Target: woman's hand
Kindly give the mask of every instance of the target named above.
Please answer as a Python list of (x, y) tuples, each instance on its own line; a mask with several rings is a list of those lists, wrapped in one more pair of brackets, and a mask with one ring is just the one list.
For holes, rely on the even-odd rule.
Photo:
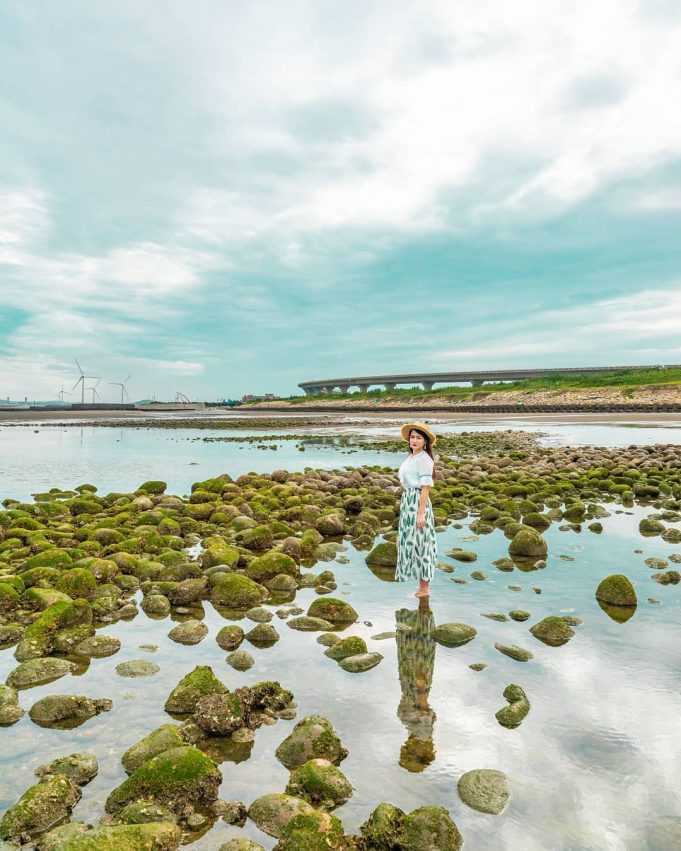
[(417, 515), (416, 524), (417, 529), (423, 529), (425, 526), (425, 511), (418, 511)]

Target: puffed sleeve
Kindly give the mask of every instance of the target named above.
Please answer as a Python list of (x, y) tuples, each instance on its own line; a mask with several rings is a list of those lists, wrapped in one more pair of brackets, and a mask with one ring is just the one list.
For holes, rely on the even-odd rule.
[(433, 459), (425, 452), (421, 452), (419, 459), (420, 463), (418, 468), (419, 484), (420, 487), (427, 486), (433, 486), (433, 470), (434, 464)]

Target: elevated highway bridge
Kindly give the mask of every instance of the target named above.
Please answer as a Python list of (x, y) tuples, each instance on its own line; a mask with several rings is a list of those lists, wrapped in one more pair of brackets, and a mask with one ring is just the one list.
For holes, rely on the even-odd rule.
[(424, 390), (431, 390), (436, 382), (449, 384), (470, 382), (472, 386), (480, 386), (486, 382), (499, 382), (562, 376), (566, 377), (613, 373), (634, 370), (651, 370), (680, 369), (681, 365), (637, 365), (594, 367), (579, 367), (474, 371), (466, 370), (462, 371), (360, 376), (340, 378), (321, 379), (302, 382), (297, 385), (308, 395), (314, 395), (333, 392), (337, 388), (345, 394), (352, 387), (358, 387), (360, 391), (367, 392), (371, 386), (381, 386), (388, 390), (392, 390), (398, 385), (421, 385)]

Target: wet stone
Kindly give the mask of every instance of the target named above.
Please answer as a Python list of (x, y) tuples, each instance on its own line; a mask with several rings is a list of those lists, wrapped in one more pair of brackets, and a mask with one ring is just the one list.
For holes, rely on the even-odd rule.
[(62, 774), (68, 777), (79, 786), (87, 785), (97, 774), (99, 769), (96, 755), (89, 753), (75, 753), (67, 756), (58, 758), (47, 764), (36, 769), (35, 774), (40, 778), (55, 774)]
[(530, 613), (524, 610), (515, 609), (509, 612), (509, 615), (512, 620), (519, 622), (523, 622), (529, 619)]
[(499, 652), (517, 661), (526, 662), (533, 658), (532, 652), (516, 645), (504, 645), (500, 643), (495, 643), (494, 646)]
[(76, 665), (68, 660), (57, 658), (46, 657), (30, 659), (21, 663), (7, 676), (7, 684), (17, 689), (27, 689), (52, 682), (76, 670)]
[(506, 774), (500, 771), (492, 769), (478, 769), (467, 772), (460, 777), (457, 788), (461, 800), (470, 807), (480, 812), (495, 815), (502, 813), (506, 806), (510, 796)]
[(372, 652), (359, 654), (347, 657), (339, 661), (339, 665), (344, 670), (351, 673), (359, 673), (367, 671), (378, 665), (382, 661), (383, 657), (380, 653)]
[(192, 619), (179, 624), (169, 631), (168, 636), (175, 642), (186, 645), (195, 645), (201, 642), (205, 638), (208, 633), (208, 629), (206, 625), (198, 620)]
[(494, 612), (491, 613), (481, 613), (481, 616), (486, 618), (492, 620), (499, 622), (508, 622), (508, 618), (504, 613)]
[(519, 685), (511, 684), (504, 689), (503, 696), (508, 702), (508, 705), (499, 710), (495, 715), (499, 724), (509, 729), (513, 729), (517, 728), (529, 712), (530, 706), (529, 701), (523, 689)]
[(118, 664), (116, 667), (116, 673), (120, 676), (128, 678), (132, 678), (152, 676), (160, 671), (160, 667), (155, 663), (145, 660), (132, 660)]
[(233, 668), (238, 671), (245, 671), (250, 669), (254, 665), (255, 661), (251, 654), (244, 650), (236, 650), (227, 656), (226, 662)]
[(104, 658), (113, 655), (119, 651), (121, 646), (121, 642), (118, 638), (101, 634), (97, 634), (83, 640), (75, 646), (74, 651), (75, 655), (82, 655), (97, 658)]

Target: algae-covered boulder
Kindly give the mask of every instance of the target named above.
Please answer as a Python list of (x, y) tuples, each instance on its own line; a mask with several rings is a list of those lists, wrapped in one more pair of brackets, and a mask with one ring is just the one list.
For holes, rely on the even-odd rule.
[(309, 815), (301, 814), (291, 819), (282, 830), (280, 840), (275, 847), (277, 851), (333, 851), (348, 851), (349, 846), (348, 839), (344, 834), (343, 827), (339, 819), (322, 810), (315, 810)]
[(106, 801), (105, 808), (108, 813), (117, 813), (128, 803), (141, 799), (153, 800), (168, 807), (175, 812), (181, 812), (188, 803), (196, 806), (209, 805), (216, 800), (222, 777), (221, 773), (213, 761), (199, 750), (191, 746), (181, 746), (163, 752), (144, 763), (138, 768), (119, 786), (111, 792)]
[(167, 483), (159, 480), (150, 480), (141, 484), (137, 489), (137, 493), (140, 493), (150, 495), (160, 495), (164, 493), (167, 487)]
[(117, 675), (128, 678), (134, 678), (152, 676), (159, 672), (160, 668), (157, 664), (146, 660), (131, 660), (118, 664), (115, 668)]
[(666, 528), (662, 522), (653, 518), (643, 518), (639, 524), (639, 530), (643, 536), (653, 536), (658, 535), (664, 532)]
[(181, 714), (188, 714), (194, 711), (196, 704), (201, 697), (211, 694), (223, 694), (227, 692), (226, 688), (214, 674), (210, 666), (197, 666), (182, 679), (173, 690), (166, 701), (165, 706), (165, 711)]
[(74, 753), (67, 756), (58, 758), (36, 769), (35, 774), (42, 778), (56, 774), (62, 774), (68, 777), (79, 786), (87, 785), (97, 774), (99, 769), (97, 760), (95, 755), (90, 753)]
[(252, 528), (246, 528), (236, 534), (236, 540), (239, 545), (254, 551), (265, 551), (271, 548), (274, 542), (272, 531), (267, 525), (259, 525)]
[(352, 786), (339, 768), (326, 759), (312, 759), (292, 771), (285, 792), (290, 795), (302, 798), (315, 807), (326, 810), (330, 810), (345, 803), (352, 796)]
[(237, 548), (230, 545), (223, 539), (212, 538), (202, 553), (201, 558), (201, 566), (206, 569), (219, 565), (225, 565), (230, 568), (234, 568), (239, 560), (239, 552)]
[(67, 567), (72, 564), (72, 558), (66, 550), (55, 548), (49, 548), (27, 559), (24, 565), (24, 572), (39, 567), (60, 568)]
[(416, 809), (407, 815), (400, 809), (384, 802), (376, 808), (361, 828), (361, 847), (367, 851), (392, 851), (396, 849), (403, 851), (459, 851), (464, 843), (459, 831), (446, 809), (435, 806), (427, 806)]
[(456, 560), (467, 563), (473, 562), (477, 560), (477, 554), (473, 551), (463, 549), (456, 547), (447, 552), (448, 556)]
[(248, 812), (248, 816), (261, 830), (269, 835), (277, 838), (281, 837), (284, 828), (292, 819), (298, 816), (313, 816), (314, 808), (305, 800), (285, 794), (277, 793), (270, 793), (262, 796), (253, 802)]
[(250, 669), (254, 665), (255, 661), (252, 655), (244, 650), (240, 649), (228, 654), (226, 661), (231, 667), (238, 671), (245, 671)]
[(97, 584), (95, 577), (91, 571), (84, 568), (73, 567), (60, 575), (55, 584), (56, 589), (66, 594), (73, 599), (90, 599), (94, 596)]
[(496, 815), (502, 813), (506, 806), (510, 796), (507, 778), (503, 772), (492, 769), (476, 769), (464, 773), (460, 778), (457, 785), (459, 795), (462, 801), (470, 807), (480, 812)]
[(25, 713), (19, 704), (17, 691), (9, 685), (0, 685), (0, 726), (9, 726), (17, 722)]
[(575, 634), (573, 630), (564, 618), (556, 616), (548, 616), (533, 626), (529, 630), (535, 638), (550, 646), (560, 646), (568, 642)]
[(284, 552), (276, 550), (271, 550), (260, 556), (257, 557), (250, 562), (246, 568), (245, 572), (247, 576), (256, 582), (264, 584), (272, 580), (277, 576), (282, 574), (287, 575), (295, 579), (299, 577), (300, 573), (297, 564), (292, 557)]
[(246, 725), (246, 720), (244, 707), (237, 693), (227, 692), (223, 694), (206, 695), (197, 702), (194, 718), (197, 725), (208, 735), (225, 736)]
[(200, 643), (208, 633), (208, 627), (200, 621), (195, 619), (191, 619), (179, 624), (169, 631), (168, 636), (175, 642), (187, 645), (194, 645)]
[(544, 558), (547, 554), (547, 545), (544, 539), (534, 528), (522, 527), (514, 536), (509, 544), (509, 554), (513, 557), (522, 559), (525, 558)]
[(245, 635), (246, 640), (255, 645), (263, 647), (270, 646), (278, 641), (280, 637), (276, 629), (272, 624), (266, 623), (259, 623)]
[(218, 851), (265, 851), (263, 846), (247, 838), (235, 838), (219, 846)]
[(396, 543), (390, 541), (386, 541), (375, 546), (366, 557), (367, 564), (382, 567), (396, 567), (397, 561), (397, 547)]
[(221, 628), (216, 637), (217, 644), (225, 651), (231, 651), (237, 649), (244, 639), (244, 631), (239, 625), (228, 625)]
[(456, 647), (461, 646), (471, 641), (477, 634), (476, 629), (471, 626), (461, 623), (446, 623), (438, 626), (432, 631), (431, 636), (436, 642), (447, 647)]
[(287, 625), (294, 630), (303, 631), (317, 631), (324, 632), (333, 629), (334, 625), (329, 621), (323, 618), (301, 615), (287, 620)]
[(359, 673), (368, 671), (379, 664), (383, 658), (382, 654), (375, 652), (367, 652), (346, 657), (339, 661), (339, 666), (348, 673)]
[(93, 615), (91, 605), (85, 600), (69, 600), (55, 603), (44, 610), (25, 631), (22, 639), (15, 650), (15, 656), (19, 661), (23, 661), (43, 656), (47, 656), (56, 649), (55, 645), (64, 631), (71, 631), (78, 642), (95, 633), (92, 624)]
[(42, 851), (61, 851), (72, 840), (92, 830), (92, 826), (82, 822), (75, 821), (70, 821), (56, 827), (41, 835), (35, 849)]
[(340, 661), (344, 658), (367, 653), (367, 645), (363, 638), (356, 636), (350, 636), (336, 641), (325, 651), (325, 655), (336, 661)]
[(326, 537), (338, 537), (343, 535), (345, 531), (345, 523), (344, 519), (340, 514), (334, 513), (331, 513), (320, 516), (315, 523), (315, 527), (319, 533)]
[(85, 639), (77, 644), (74, 648), (74, 654), (98, 658), (104, 658), (113, 655), (119, 651), (121, 646), (120, 640), (114, 636), (110, 636), (102, 634), (98, 634)]
[(40, 726), (50, 727), (54, 726), (70, 729), (105, 711), (110, 711), (112, 707), (112, 701), (108, 699), (94, 699), (79, 695), (48, 695), (35, 703), (28, 712), (32, 721)]
[(161, 616), (165, 617), (170, 613), (171, 607), (170, 602), (166, 596), (157, 593), (153, 593), (144, 596), (140, 606), (147, 615)]
[(518, 684), (510, 684), (504, 689), (503, 696), (509, 704), (496, 712), (495, 717), (500, 724), (505, 727), (511, 729), (517, 728), (528, 713), (530, 708), (530, 704), (525, 692)]
[(233, 573), (218, 573), (211, 576), (211, 601), (215, 604), (236, 609), (244, 609), (252, 607), (265, 600), (268, 596), (267, 590), (261, 585), (246, 576)]
[(337, 765), (347, 756), (347, 750), (343, 747), (330, 722), (317, 714), (306, 717), (297, 723), (290, 735), (280, 744), (276, 751), (276, 755), (280, 762), (290, 770), (297, 767), (314, 758), (324, 758)]
[(637, 604), (637, 596), (633, 585), (627, 576), (614, 574), (603, 579), (598, 586), (595, 597), (598, 601), (607, 605), (625, 607), (635, 607)]
[(506, 645), (499, 643), (495, 643), (494, 646), (498, 651), (512, 659), (523, 662), (531, 660), (533, 656), (532, 652), (517, 645)]
[(15, 609), (18, 607), (20, 600), (20, 595), (14, 587), (8, 583), (2, 582), (0, 578), (0, 613), (6, 613)]
[(123, 766), (127, 773), (132, 773), (145, 762), (165, 751), (182, 746), (186, 744), (181, 735), (181, 730), (178, 725), (170, 724), (164, 724), (156, 729), (127, 749), (121, 759)]
[(8, 809), (0, 822), (0, 839), (22, 843), (48, 830), (56, 824), (66, 819), (81, 796), (80, 790), (74, 782), (62, 773), (51, 776), (27, 789), (16, 804)]
[(326, 597), (312, 602), (307, 612), (308, 617), (320, 618), (334, 624), (343, 624), (354, 623), (358, 617), (357, 613), (351, 605), (344, 601), (336, 598)]
[(99, 827), (80, 834), (55, 847), (54, 851), (174, 851), (179, 847), (182, 834), (180, 829), (174, 822), (164, 821), (162, 822), (149, 822), (141, 824), (121, 824)]
[(8, 685), (19, 690), (46, 684), (62, 677), (76, 669), (75, 664), (66, 659), (46, 657), (48, 658), (33, 658), (20, 663), (9, 675), (6, 681)]

